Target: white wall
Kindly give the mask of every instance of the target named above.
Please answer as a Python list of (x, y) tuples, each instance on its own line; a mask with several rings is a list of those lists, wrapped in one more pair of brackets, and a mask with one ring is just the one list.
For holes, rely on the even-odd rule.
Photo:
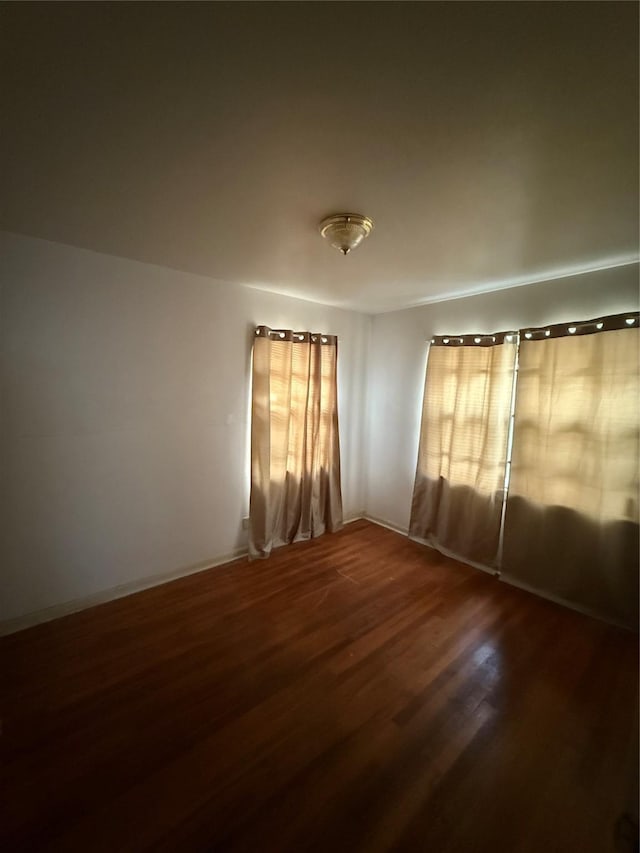
[(367, 494), (366, 503), (368, 515), (403, 530), (408, 529), (412, 493), (415, 471), (428, 341), (434, 334), (488, 332), (592, 318), (638, 308), (638, 264), (551, 281), (379, 315), (373, 317), (368, 380), (368, 402)]
[(246, 538), (240, 522), (248, 511), (248, 408), (250, 351), (255, 323), (322, 331), (339, 336), (339, 389), (344, 509), (346, 518), (366, 513), (403, 529), (407, 527), (415, 467), (427, 342), (433, 334), (479, 332), (587, 318), (638, 307), (638, 267), (626, 267), (371, 317), (149, 265), (0, 232), (0, 622), (132, 584), (216, 562), (245, 548)]
[(242, 550), (247, 540), (240, 521), (248, 512), (248, 413), (250, 350), (255, 324), (321, 331), (339, 336), (339, 397), (345, 518), (360, 515), (364, 507), (363, 468), (366, 351), (370, 321), (368, 316), (101, 254), (5, 233), (0, 235), (0, 298), (1, 346), (0, 473), (2, 492), (0, 547), (0, 622), (124, 585), (216, 561)]

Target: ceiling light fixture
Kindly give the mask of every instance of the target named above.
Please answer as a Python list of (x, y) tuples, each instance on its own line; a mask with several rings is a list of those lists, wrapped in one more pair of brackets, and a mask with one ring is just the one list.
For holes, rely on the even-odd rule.
[(346, 255), (359, 245), (370, 233), (374, 226), (372, 219), (361, 214), (349, 213), (333, 214), (323, 219), (319, 225), (319, 230), (322, 236), (329, 241), (331, 245)]

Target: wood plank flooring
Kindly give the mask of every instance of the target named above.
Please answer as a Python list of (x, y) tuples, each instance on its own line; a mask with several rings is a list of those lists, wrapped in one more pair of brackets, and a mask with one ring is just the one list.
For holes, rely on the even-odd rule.
[(266, 562), (239, 560), (2, 639), (2, 767), (0, 850), (147, 851), (408, 851), (528, 853), (602, 853), (614, 850), (614, 823), (632, 801), (636, 776), (637, 638), (509, 586), (364, 520), (334, 534), (279, 550)]

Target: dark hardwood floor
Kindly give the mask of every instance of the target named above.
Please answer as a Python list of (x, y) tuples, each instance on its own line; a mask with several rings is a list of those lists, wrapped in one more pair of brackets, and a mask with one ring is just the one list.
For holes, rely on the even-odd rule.
[(277, 551), (268, 562), (240, 560), (9, 636), (1, 640), (3, 752), (0, 850), (148, 851), (455, 851), (511, 853), (602, 853), (614, 850), (614, 824), (630, 803), (636, 778), (637, 637), (508, 586), (363, 520), (338, 533)]

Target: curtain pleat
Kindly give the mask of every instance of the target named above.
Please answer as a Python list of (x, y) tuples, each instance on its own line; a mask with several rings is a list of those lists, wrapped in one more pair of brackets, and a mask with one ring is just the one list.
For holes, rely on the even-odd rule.
[[(434, 338), (428, 358), (419, 451), (409, 535), (469, 561), (500, 568), (507, 580), (636, 629), (638, 621), (640, 392), (639, 388), (640, 314), (633, 312), (592, 320), (519, 331), (519, 357), (514, 334)], [(514, 388), (516, 393), (510, 439), (509, 426)], [(505, 505), (503, 484), (509, 490)]]
[(639, 331), (636, 326), (590, 334), (521, 340), (515, 414), (510, 487), (505, 520), (503, 570), (506, 576), (532, 589), (549, 594), (633, 627), (638, 619), (638, 460), (640, 399), (638, 387)]
[[(469, 560), (489, 566), (496, 565), (499, 543), (514, 369), (517, 347), (516, 334), (503, 333), (495, 336), (482, 336), (478, 345), (458, 339), (439, 338), (432, 342), (428, 355), (417, 469), (411, 511), (410, 536)], [(486, 339), (495, 340), (494, 344), (486, 345)]]
[(251, 558), (268, 556), (274, 547), (337, 530), (342, 524), (342, 509), (337, 402), (337, 339), (332, 336), (257, 328), (253, 354), (250, 527), (249, 548)]

